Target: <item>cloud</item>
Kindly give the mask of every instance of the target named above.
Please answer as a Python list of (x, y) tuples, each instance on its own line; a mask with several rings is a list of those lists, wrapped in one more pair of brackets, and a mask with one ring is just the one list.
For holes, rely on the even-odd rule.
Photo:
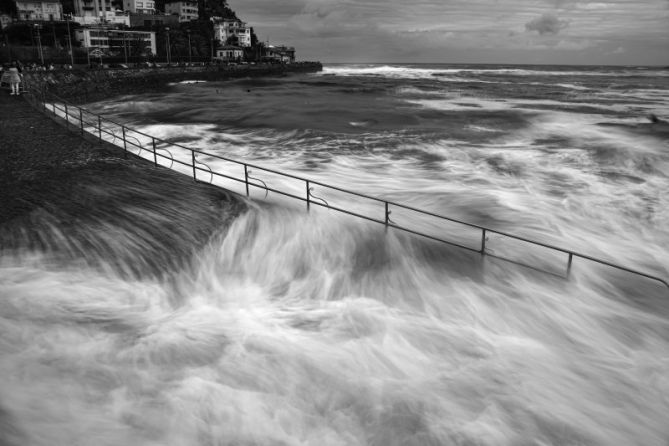
[(537, 31), (540, 35), (549, 34), (557, 34), (561, 30), (567, 27), (568, 23), (567, 21), (558, 19), (558, 17), (552, 14), (544, 14), (540, 17), (536, 18), (525, 24), (526, 31)]
[[(669, 58), (669, 35), (666, 24), (669, 19), (669, 0), (319, 0), (227, 0), (242, 19), (250, 23), (260, 38), (296, 46), (300, 57), (333, 61), (367, 60), (372, 61), (464, 61), (541, 62), (589, 63), (593, 60), (616, 63), (658, 63)], [(619, 47), (626, 48), (626, 52), (603, 57)]]
[(376, 25), (370, 19), (353, 8), (347, 7), (342, 3), (319, 3), (308, 5), (298, 14), (294, 15), (290, 20), (290, 25), (295, 27), (307, 36), (314, 37), (346, 37), (356, 35), (365, 35), (377, 31)]

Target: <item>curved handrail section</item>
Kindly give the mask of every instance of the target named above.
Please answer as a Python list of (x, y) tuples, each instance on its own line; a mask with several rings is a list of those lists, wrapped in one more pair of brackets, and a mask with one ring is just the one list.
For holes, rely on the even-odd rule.
[[(31, 98), (35, 107), (46, 112), (51, 112), (57, 116), (56, 110), (64, 111), (66, 124), (70, 124), (69, 110), (78, 110), (81, 133), (85, 132), (83, 116), (84, 113), (97, 117), (97, 122), (86, 122), (97, 133), (101, 141), (103, 132), (113, 137), (113, 142), (121, 138), (126, 152), (128, 143), (139, 148), (138, 156), (144, 150), (153, 153), (156, 166), (158, 156), (171, 159), (170, 167), (176, 162), (171, 152), (164, 147), (156, 147), (156, 141), (164, 146), (171, 146), (191, 153), (191, 164), (176, 159), (179, 164), (192, 167), (193, 177), (197, 182), (197, 171), (209, 171), (211, 184), (214, 177), (227, 179), (245, 184), (247, 196), (250, 196), (250, 187), (264, 189), (266, 198), (270, 191), (305, 202), (308, 208), (312, 204), (385, 225), (385, 226), (485, 255), (491, 251), (486, 249), (487, 234), (494, 234), (562, 253), (567, 255), (567, 278), (570, 272), (574, 258), (580, 258), (658, 282), (669, 288), (669, 282), (664, 278), (579, 252), (488, 227), (468, 222), (421, 209), (306, 178), (211, 153), (195, 148), (188, 147), (143, 133), (83, 108), (70, 103), (54, 95), (48, 95), (63, 104), (63, 108), (57, 107), (54, 102), (50, 110), (46, 105), (46, 93), (41, 91), (41, 97)], [(399, 225), (390, 219), (391, 207), (411, 211), (421, 215), (458, 224), (481, 231), (480, 247), (472, 247)], [(332, 205), (323, 198), (313, 194), (313, 184), (351, 196), (383, 204), (385, 209), (384, 219), (381, 219)], [(270, 187), (260, 178), (250, 176), (251, 168), (260, 171), (303, 182), (305, 186), (305, 196)], [(209, 166), (195, 159), (197, 154), (239, 165), (244, 167), (244, 175), (243, 179), (212, 170)], [(127, 134), (127, 130), (150, 139), (153, 143), (153, 151), (143, 146), (137, 137)], [(103, 121), (122, 130), (122, 136), (102, 125)], [(158, 149), (167, 152), (169, 157), (157, 154)], [(134, 143), (128, 139), (135, 139)]]
[(325, 206), (329, 208), (330, 206), (328, 202), (325, 199), (315, 195), (316, 194), (313, 194), (314, 187), (309, 187), (307, 191), (309, 197), (310, 197), (313, 199), (318, 200), (324, 204)]
[[(206, 164), (199, 161), (194, 157), (193, 158), (193, 162), (197, 164), (203, 166), (208, 170), (210, 174), (210, 178), (209, 183), (211, 184), (213, 181), (214, 174), (211, 168)], [(197, 168), (195, 169), (202, 170), (204, 169)]]

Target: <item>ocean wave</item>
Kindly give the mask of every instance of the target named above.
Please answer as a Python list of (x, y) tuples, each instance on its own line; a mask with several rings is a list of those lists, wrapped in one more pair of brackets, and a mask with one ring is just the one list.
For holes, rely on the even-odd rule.
[[(321, 75), (354, 76), (373, 76), (393, 78), (424, 78), (466, 74), (474, 77), (462, 80), (468, 82), (485, 82), (490, 80), (478, 78), (475, 76), (511, 76), (526, 77), (530, 76), (589, 77), (646, 77), (669, 76), (669, 70), (663, 69), (652, 69), (644, 70), (605, 68), (598, 69), (568, 70), (556, 70), (548, 68), (544, 70), (525, 68), (478, 68), (466, 68), (452, 67), (446, 68), (436, 67), (422, 68), (411, 66), (379, 65), (359, 65), (331, 66), (325, 65)], [(459, 82), (461, 78), (455, 77), (448, 80)]]

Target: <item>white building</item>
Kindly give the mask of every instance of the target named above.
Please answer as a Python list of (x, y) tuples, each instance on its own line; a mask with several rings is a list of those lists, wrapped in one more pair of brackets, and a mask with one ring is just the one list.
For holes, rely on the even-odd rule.
[(269, 45), (266, 49), (266, 54), (265, 58), (268, 60), (272, 60), (284, 63), (295, 63), (295, 48), (284, 45), (279, 46)]
[(102, 15), (98, 17), (90, 15), (84, 16), (72, 16), (71, 21), (84, 25), (118, 24), (122, 24), (126, 26), (130, 26), (130, 17), (121, 11), (117, 11), (113, 12), (106, 12)]
[(171, 14), (179, 16), (179, 22), (186, 22), (198, 19), (198, 5), (197, 0), (182, 0), (170, 1), (168, 0), (165, 4), (165, 14)]
[(124, 11), (134, 13), (151, 14), (155, 14), (155, 1), (151, 0), (123, 0), (123, 5)]
[(98, 48), (104, 51), (120, 53), (124, 51), (124, 47), (128, 48), (140, 42), (146, 53), (156, 54), (156, 43), (155, 32), (143, 31), (128, 31), (115, 29), (97, 28), (82, 28), (75, 31), (76, 40), (80, 42), (83, 47), (88, 48)]
[(11, 23), (12, 23), (12, 17), (8, 14), (0, 14), (0, 29), (4, 29), (6, 27)]
[(46, 21), (62, 20), (63, 16), (62, 11), (62, 4), (58, 1), (20, 1), (16, 1), (17, 13), (19, 20)]
[(214, 23), (214, 37), (224, 45), (228, 44), (228, 39), (233, 36), (237, 36), (237, 45), (241, 47), (251, 47), (251, 36), (250, 27), (245, 23), (237, 20), (223, 19), (225, 20), (218, 21)]
[(216, 58), (223, 61), (235, 61), (242, 60), (244, 55), (243, 49), (236, 46), (226, 45), (216, 50)]
[(128, 15), (122, 11), (116, 10), (112, 7), (110, 0), (74, 0), (75, 15), (72, 17), (72, 21), (85, 25), (102, 24), (108, 23), (115, 24), (123, 24), (129, 27), (130, 23)]

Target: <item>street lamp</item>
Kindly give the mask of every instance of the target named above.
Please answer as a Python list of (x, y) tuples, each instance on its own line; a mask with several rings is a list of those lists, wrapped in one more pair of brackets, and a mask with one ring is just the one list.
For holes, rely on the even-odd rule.
[(8, 61), (11, 61), (11, 48), (7, 33), (4, 33), (5, 40), (7, 51), (7, 57)]
[(191, 32), (190, 28), (187, 32), (189, 47), (189, 63), (192, 64), (192, 55), (191, 36)]
[(126, 42), (126, 34), (125, 30), (121, 30), (123, 42), (124, 56), (125, 63), (127, 66), (128, 62), (128, 58)]
[(169, 32), (170, 28), (169, 27), (165, 27), (166, 35), (166, 43), (167, 43), (166, 47), (167, 57), (167, 61), (168, 65), (171, 64), (171, 52), (170, 45)]
[(41, 37), (40, 33), (41, 25), (39, 24), (34, 24), (35, 29), (36, 29), (38, 44), (38, 49), (40, 60), (43, 67), (44, 65), (44, 60), (41, 42)]
[(71, 17), (70, 13), (65, 15), (67, 25), (67, 29), (68, 43), (70, 57), (71, 61), (71, 65), (74, 66), (73, 52), (72, 47), (71, 36), (70, 31), (69, 20)]

